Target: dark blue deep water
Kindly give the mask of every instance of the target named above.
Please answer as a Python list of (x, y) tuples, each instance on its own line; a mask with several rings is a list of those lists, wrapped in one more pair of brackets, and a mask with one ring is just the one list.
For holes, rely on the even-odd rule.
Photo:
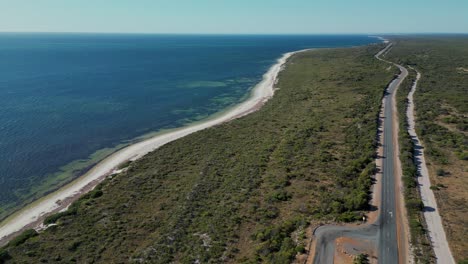
[(31, 187), (40, 185), (61, 167), (73, 161), (86, 158), (99, 149), (112, 147), (150, 132), (179, 126), (190, 121), (198, 120), (232, 105), (243, 99), (248, 92), (282, 53), (308, 48), (353, 46), (377, 42), (377, 39), (364, 36), (251, 36), (154, 35), (72, 34), (18, 34), (2, 33), (0, 40), (0, 208), (19, 204), (31, 197)]

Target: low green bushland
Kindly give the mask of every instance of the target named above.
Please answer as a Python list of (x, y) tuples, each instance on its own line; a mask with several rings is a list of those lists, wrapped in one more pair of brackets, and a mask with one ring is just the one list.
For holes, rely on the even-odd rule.
[(424, 218), (422, 210), (424, 206), (420, 196), (417, 179), (418, 175), (418, 170), (415, 156), (416, 152), (413, 140), (408, 132), (408, 125), (407, 112), (408, 102), (407, 97), (416, 79), (416, 75), (415, 71), (409, 69), (409, 74), (397, 91), (397, 105), (399, 120), (399, 137), (400, 159), (402, 166), (402, 178), (404, 186), (404, 193), (410, 231), (410, 240), (416, 263), (435, 263), (434, 254), (427, 232), (424, 226)]
[(28, 229), (23, 232), (10, 241), (9, 240), (8, 246), (11, 247), (15, 247), (20, 245), (24, 243), (29, 239), (38, 235), (38, 233), (33, 229)]
[(304, 236), (294, 235), (305, 229), (311, 220), (351, 221), (359, 219), (368, 206), (369, 192), (375, 167), (374, 161), (377, 142), (377, 121), (384, 89), (395, 72), (373, 57), (383, 45), (373, 45), (364, 47), (318, 50), (301, 53), (293, 56), (280, 76), (275, 96), (258, 111), (245, 117), (195, 133), (164, 146), (129, 165), (126, 171), (104, 181), (97, 190), (99, 194), (88, 194), (70, 207), (71, 212), (49, 217), (48, 223), (57, 223), (33, 239), (6, 249), (12, 261), (36, 263), (53, 261), (89, 263), (141, 262), (160, 263), (222, 263), (284, 263), (290, 261), (299, 253), (304, 252)]
[(468, 138), (466, 133), (468, 128), (468, 120), (466, 116), (468, 112), (468, 106), (466, 97), (468, 84), (468, 72), (461, 71), (460, 68), (468, 68), (468, 37), (429, 37), (395, 38), (395, 47), (386, 55), (390, 59), (414, 67), (423, 74), (419, 84), (418, 91), (414, 98), (417, 109), (417, 132), (425, 144), (426, 149), (425, 153), (440, 166), (450, 163), (447, 157), (450, 152), (456, 154), (459, 159), (466, 160), (468, 156)]
[[(422, 74), (417, 90), (414, 96), (416, 116), (416, 131), (423, 144), (427, 163), (434, 191), (450, 246), (455, 258), (459, 260), (468, 258), (467, 243), (465, 239), (468, 235), (466, 227), (468, 223), (468, 212), (466, 208), (468, 181), (466, 174), (468, 151), (468, 106), (467, 102), (468, 70), (468, 37), (464, 35), (433, 35), (421, 36), (394, 36), (390, 38), (396, 44), (387, 55), (388, 59), (414, 68)], [(409, 149), (402, 149), (407, 153), (411, 152), (409, 140), (404, 135), (400, 135), (403, 140), (401, 144)], [(406, 166), (406, 175), (412, 175), (414, 170), (414, 165)], [(402, 161), (405, 165), (404, 160), (412, 161), (409, 155), (402, 152)], [(417, 229), (422, 228), (419, 221), (414, 221), (410, 224)], [(414, 186), (410, 176), (406, 180), (407, 186)], [(419, 207), (417, 199), (411, 203), (414, 208)], [(422, 250), (421, 254), (427, 255), (428, 250)], [(405, 105), (401, 101), (401, 106)]]

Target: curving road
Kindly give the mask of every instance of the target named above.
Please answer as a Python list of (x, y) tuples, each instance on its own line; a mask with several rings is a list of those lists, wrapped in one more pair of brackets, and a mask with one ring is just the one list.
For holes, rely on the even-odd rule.
[[(335, 248), (335, 239), (341, 237), (348, 237), (356, 239), (367, 240), (378, 247), (378, 262), (383, 264), (387, 263), (392, 264), (399, 262), (405, 262), (406, 258), (406, 250), (401, 249), (405, 243), (406, 237), (401, 229), (403, 226), (402, 219), (403, 219), (399, 204), (401, 194), (399, 191), (396, 176), (400, 167), (397, 152), (398, 143), (396, 122), (395, 105), (395, 93), (401, 83), (407, 77), (408, 72), (404, 67), (395, 64), (400, 70), (400, 74), (388, 85), (383, 102), (383, 144), (382, 187), (379, 214), (375, 222), (355, 227), (349, 226), (321, 226), (314, 231), (314, 235), (316, 243), (314, 262), (318, 264), (329, 263), (333, 263)], [(375, 56), (379, 60), (391, 63), (380, 58), (381, 55), (386, 53), (392, 47), (391, 43)]]

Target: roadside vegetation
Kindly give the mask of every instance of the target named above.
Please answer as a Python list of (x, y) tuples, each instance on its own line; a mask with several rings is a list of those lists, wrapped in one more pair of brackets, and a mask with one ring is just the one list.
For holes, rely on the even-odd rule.
[(38, 235), (31, 237), (17, 245), (10, 245), (0, 251), (3, 262), (34, 263), (46, 262), (87, 263), (143, 262), (160, 263), (287, 263), (304, 252), (307, 239), (305, 230), (312, 221), (339, 221), (348, 222), (361, 219), (368, 206), (369, 192), (375, 170), (375, 159), (377, 123), (384, 89), (396, 72), (373, 57), (384, 45), (372, 45), (358, 48), (317, 50), (294, 55), (280, 75), (277, 93), (261, 110), (240, 119), (198, 132), (168, 144), (137, 161), (130, 163), (124, 172), (107, 179), (92, 192), (82, 197), (65, 212), (48, 217), (45, 222), (52, 225)]
[(416, 149), (413, 141), (408, 131), (408, 121), (406, 113), (408, 106), (408, 102), (407, 97), (416, 79), (416, 71), (408, 69), (409, 75), (403, 82), (397, 91), (397, 107), (399, 119), (399, 139), (400, 159), (402, 167), (402, 177), (404, 188), (404, 193), (410, 231), (410, 238), (411, 248), (415, 259), (415, 263), (435, 263), (434, 253), (428, 235), (425, 225), (425, 221), (423, 213), (423, 203), (419, 191), (417, 179), (418, 175), (417, 166), (415, 158)]
[(364, 254), (358, 254), (360, 255), (356, 256), (353, 262), (353, 264), (370, 264), (368, 255)]
[[(463, 70), (468, 68), (468, 36), (420, 36), (418, 37), (391, 37), (395, 44), (392, 50), (387, 54), (387, 58), (398, 63), (416, 68), (422, 75), (415, 94), (416, 130), (424, 146), (427, 164), (431, 178), (432, 188), (436, 196), (444, 225), (454, 257), (459, 261), (468, 260), (468, 243), (466, 239), (468, 235), (468, 191), (467, 163), (468, 159), (468, 105), (467, 101), (468, 89), (468, 71)], [(402, 138), (402, 144), (406, 152), (411, 152), (408, 139)], [(411, 163), (407, 162), (407, 174), (411, 175)], [(401, 159), (405, 167), (404, 159), (411, 159), (408, 154)], [(425, 255), (428, 251), (422, 251)]]

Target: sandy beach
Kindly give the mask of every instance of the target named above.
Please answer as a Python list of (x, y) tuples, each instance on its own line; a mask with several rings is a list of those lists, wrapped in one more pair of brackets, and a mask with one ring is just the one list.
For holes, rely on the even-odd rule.
[(284, 54), (264, 75), (262, 81), (254, 87), (249, 98), (245, 101), (230, 109), (222, 114), (202, 122), (199, 122), (176, 130), (161, 134), (126, 147), (118, 151), (101, 161), (85, 174), (56, 191), (48, 195), (41, 198), (21, 209), (7, 218), (0, 225), (0, 246), (5, 244), (18, 233), (30, 228), (40, 229), (44, 218), (51, 214), (65, 209), (74, 201), (87, 192), (91, 190), (108, 176), (116, 172), (116, 168), (121, 164), (129, 160), (134, 161), (165, 144), (178, 139), (195, 132), (232, 120), (244, 116), (257, 110), (267, 101), (273, 96), (278, 75), (289, 58), (296, 53), (304, 51), (304, 50)]

